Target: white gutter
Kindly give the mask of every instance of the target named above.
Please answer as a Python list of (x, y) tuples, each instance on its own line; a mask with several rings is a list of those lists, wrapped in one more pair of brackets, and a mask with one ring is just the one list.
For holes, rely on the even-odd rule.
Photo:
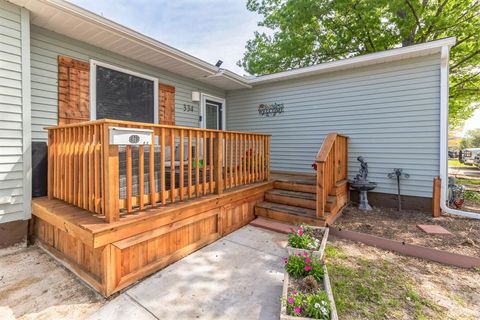
[(448, 192), (448, 160), (447, 156), (448, 136), (448, 110), (449, 88), (448, 80), (449, 72), (449, 49), (451, 45), (444, 45), (441, 50), (441, 62), (440, 85), (441, 89), (440, 94), (440, 168), (441, 186), (440, 207), (443, 212), (455, 215), (476, 219), (480, 219), (480, 214), (453, 209), (447, 206)]

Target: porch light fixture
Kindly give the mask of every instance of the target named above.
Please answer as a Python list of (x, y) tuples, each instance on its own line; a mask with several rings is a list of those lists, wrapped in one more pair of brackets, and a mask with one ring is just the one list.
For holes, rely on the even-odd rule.
[(199, 102), (200, 100), (200, 92), (196, 91), (193, 91), (192, 94), (192, 102)]

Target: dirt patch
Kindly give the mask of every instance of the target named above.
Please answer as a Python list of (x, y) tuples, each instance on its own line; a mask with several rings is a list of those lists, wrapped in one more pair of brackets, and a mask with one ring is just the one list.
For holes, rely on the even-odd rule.
[(84, 319), (90, 314), (102, 306), (105, 300), (99, 295), (79, 281), (73, 274), (61, 266), (48, 255), (36, 246), (34, 246), (3, 256), (0, 260), (0, 319)]
[(415, 258), (407, 257), (383, 250), (353, 242), (334, 238), (330, 242), (326, 252), (326, 260), (340, 319), (456, 319), (480, 319), (480, 289), (480, 272), (476, 270), (469, 270), (451, 267)]
[[(416, 211), (403, 211), (399, 212), (394, 209), (382, 208), (375, 208), (371, 211), (365, 212), (359, 210), (353, 207), (348, 207), (344, 211), (341, 217), (335, 222), (334, 227), (340, 227), (349, 230), (362, 232), (408, 243), (439, 249), (472, 256), (480, 256), (480, 220), (472, 219), (449, 215), (444, 215), (438, 218), (434, 218), (427, 213)], [(453, 234), (453, 236), (441, 235), (434, 235), (426, 234), (417, 227), (417, 224), (433, 224), (442, 226)]]

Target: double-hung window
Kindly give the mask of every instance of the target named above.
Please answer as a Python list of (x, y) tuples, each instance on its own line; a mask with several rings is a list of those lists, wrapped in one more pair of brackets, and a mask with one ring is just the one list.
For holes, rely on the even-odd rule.
[(91, 119), (101, 119), (106, 118), (110, 119), (132, 121), (150, 123), (158, 123), (158, 79), (145, 75), (97, 61), (91, 60), (90, 84), (91, 100)]

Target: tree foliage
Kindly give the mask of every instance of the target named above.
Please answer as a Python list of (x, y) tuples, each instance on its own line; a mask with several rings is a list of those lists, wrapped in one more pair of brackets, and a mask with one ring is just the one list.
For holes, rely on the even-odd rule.
[(465, 136), (460, 143), (460, 145), (461, 149), (470, 148), (480, 148), (480, 129), (475, 129), (467, 131)]
[(480, 106), (480, 0), (316, 0), (248, 0), (247, 5), (248, 10), (259, 13), (264, 17), (258, 26), (267, 28), (268, 32), (255, 32), (254, 38), (248, 41), (243, 59), (237, 63), (248, 72), (255, 75), (271, 73), (398, 47), (416, 44), (452, 36), (457, 37), (457, 42), (452, 49), (450, 59), (450, 123), (452, 127), (460, 125)]

